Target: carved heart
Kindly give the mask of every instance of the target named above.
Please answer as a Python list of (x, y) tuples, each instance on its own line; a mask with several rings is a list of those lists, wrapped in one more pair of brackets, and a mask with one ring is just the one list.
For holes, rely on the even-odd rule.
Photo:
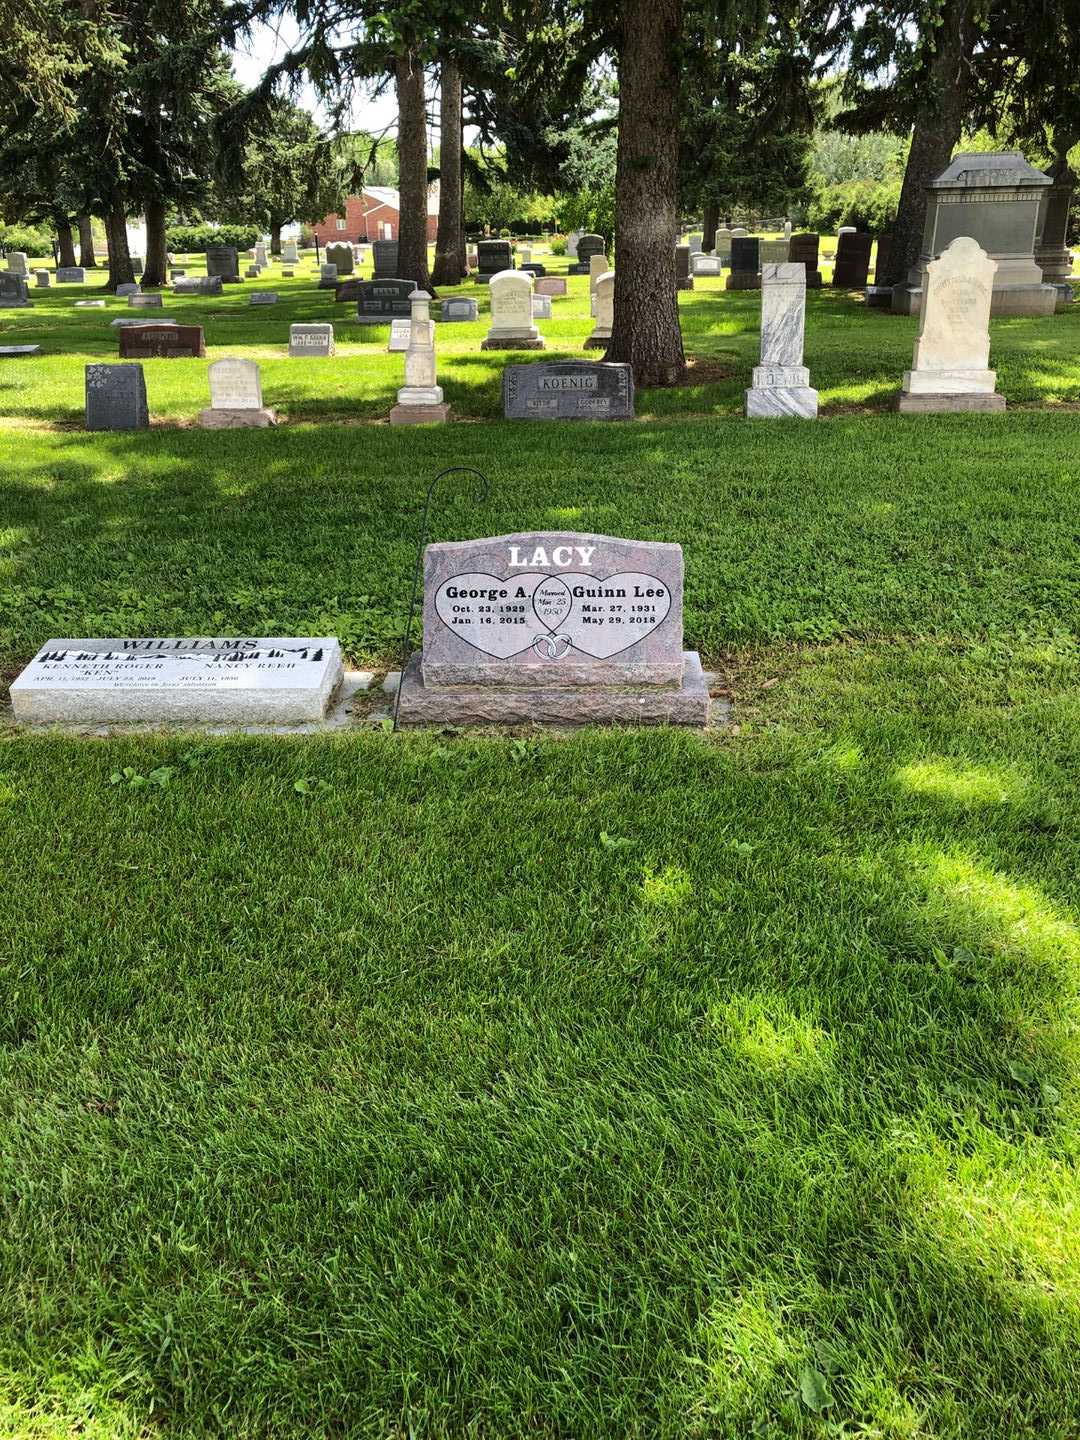
[[(670, 591), (656, 577), (637, 572), (621, 572), (603, 579), (583, 573), (565, 572), (555, 575), (528, 573), (503, 578), (476, 572), (452, 576), (435, 592), (435, 612), (451, 632), (467, 644), (495, 658), (509, 659), (530, 649), (540, 658), (556, 660), (575, 650), (596, 659), (606, 659), (631, 647), (657, 628), (667, 618), (671, 603)], [(625, 590), (625, 597), (573, 596), (573, 586), (595, 591)], [(483, 593), (463, 599), (458, 592), (507, 590), (507, 599), (490, 599)], [(635, 586), (645, 591), (663, 588), (665, 595), (634, 599)], [(634, 613), (633, 604), (650, 603), (654, 611)], [(554, 636), (563, 644), (538, 643)]]

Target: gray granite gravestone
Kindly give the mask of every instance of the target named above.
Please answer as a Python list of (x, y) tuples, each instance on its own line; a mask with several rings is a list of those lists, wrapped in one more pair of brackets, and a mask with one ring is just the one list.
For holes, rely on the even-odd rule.
[(14, 272), (0, 272), (0, 308), (25, 308), (30, 307), (31, 303), (28, 297), (28, 283), (26, 277)]
[(373, 279), (379, 280), (396, 278), (398, 274), (400, 249), (399, 242), (395, 240), (375, 240), (372, 245), (373, 262), (374, 266)]
[(755, 289), (760, 287), (760, 243), (758, 237), (734, 234), (731, 241), (731, 270), (726, 281), (726, 289), (731, 290)]
[(299, 357), (312, 357), (319, 358), (330, 357), (335, 354), (335, 344), (334, 327), (329, 323), (299, 323), (290, 325), (289, 336), (289, 356), (294, 358)]
[(606, 255), (606, 242), (602, 236), (594, 233), (587, 233), (579, 237), (576, 248), (576, 262), (569, 267), (569, 274), (578, 275), (590, 273), (590, 260), (593, 255)]
[(791, 236), (789, 242), (789, 263), (799, 263), (805, 267), (807, 288), (822, 288), (822, 278), (819, 267), (819, 234), (815, 232), (801, 232)]
[(35, 274), (36, 286), (39, 288), (50, 288), (51, 284), (51, 275), (49, 271), (43, 270), (38, 270), (34, 272)]
[(208, 276), (219, 276), (224, 280), (239, 280), (239, 266), (238, 253), (236, 247), (228, 246), (214, 246), (209, 248), (206, 253), (206, 270)]
[(632, 368), (629, 364), (579, 361), (555, 361), (543, 363), (507, 366), (503, 373), (504, 418), (525, 420), (620, 420), (634, 418), (634, 388)]
[(121, 327), (119, 334), (119, 354), (121, 359), (167, 358), (205, 358), (204, 330), (201, 326), (181, 325), (171, 322), (167, 324), (143, 324)]
[(346, 242), (328, 243), (325, 248), (326, 262), (336, 265), (338, 277), (351, 275), (354, 268), (354, 257), (352, 246)]
[(752, 387), (745, 391), (745, 414), (749, 418), (799, 417), (816, 418), (818, 410), (818, 394), (809, 385), (809, 371), (803, 364), (804, 325), (806, 283), (804, 266), (799, 263), (765, 263), (761, 272), (762, 306), (760, 363), (752, 371)]
[(852, 229), (842, 229), (839, 233), (832, 280), (832, 287), (853, 290), (865, 290), (868, 278), (870, 261), (874, 240), (873, 235), (867, 232), (858, 232)]
[(405, 278), (388, 278), (360, 282), (357, 312), (357, 319), (359, 324), (389, 324), (393, 318), (408, 318), (411, 314), (410, 297), (416, 288), (415, 283)]
[(675, 248), (675, 277), (676, 291), (693, 290), (693, 278), (690, 271), (691, 253), (688, 246), (678, 244)]
[(49, 639), (10, 688), (15, 720), (30, 724), (300, 724), (321, 720), (344, 676), (339, 642), (334, 637), (164, 637), (160, 638)]
[(477, 301), (471, 297), (450, 297), (442, 302), (440, 315), (443, 322), (471, 322), (478, 320), (478, 308)]
[(544, 723), (562, 725), (609, 723), (706, 724), (710, 703), (698, 656), (683, 651), (682, 618), (683, 564), (681, 546), (588, 534), (532, 532), (465, 542), (428, 545), (424, 557), (424, 628), (422, 653), (412, 656), (401, 682), (399, 721), (404, 726), (436, 724)]
[(221, 295), (223, 291), (223, 281), (221, 276), (193, 276), (177, 279), (174, 283), (173, 290), (176, 295), (194, 294)]
[(143, 365), (135, 363), (110, 364), (94, 363), (85, 366), (85, 393), (86, 429), (91, 431), (140, 429), (148, 427), (149, 421)]
[(20, 276), (24, 278), (28, 278), (28, 258), (26, 252), (10, 251), (7, 256), (8, 273)]
[(85, 271), (83, 267), (58, 267), (56, 271), (56, 280), (58, 284), (85, 284)]
[(997, 153), (959, 153), (927, 187), (927, 208), (920, 258), (909, 272), (906, 284), (895, 287), (892, 308), (896, 312), (914, 314), (920, 309), (928, 262), (940, 256), (956, 237), (972, 237), (998, 266), (993, 281), (992, 315), (1048, 315), (1056, 310), (1057, 294), (1052, 285), (1045, 285), (1034, 254), (1042, 197), (1053, 181), (1028, 163), (1021, 151)]
[(140, 286), (135, 282), (124, 282), (117, 285), (115, 291), (116, 298), (124, 298), (140, 294)]
[(489, 239), (478, 242), (478, 272), (476, 279), (481, 283), (489, 283), (492, 276), (513, 268), (513, 251), (509, 240)]

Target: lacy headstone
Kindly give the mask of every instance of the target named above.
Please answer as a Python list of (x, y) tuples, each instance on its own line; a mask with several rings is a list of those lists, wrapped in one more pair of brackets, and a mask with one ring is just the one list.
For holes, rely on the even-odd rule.
[(797, 263), (768, 263), (762, 264), (761, 281), (762, 302), (760, 363), (752, 370), (752, 385), (745, 393), (745, 413), (748, 418), (796, 417), (816, 418), (818, 411), (818, 393), (809, 386), (809, 372), (803, 363), (806, 282), (804, 265)]
[(556, 361), (536, 364), (506, 366), (503, 375), (504, 418), (518, 420), (621, 420), (634, 418), (634, 388), (632, 366), (624, 363), (573, 361)]
[(167, 324), (142, 324), (122, 327), (119, 332), (119, 354), (121, 359), (171, 358), (200, 358), (205, 356), (204, 330), (201, 326), (181, 325), (171, 321)]
[(444, 403), (443, 392), (436, 379), (435, 342), (435, 328), (430, 316), (430, 295), (425, 291), (414, 291), (411, 302), (411, 314), (405, 364), (405, 384), (398, 392), (396, 405), (392, 408), (389, 418), (391, 424), (415, 424), (447, 421), (450, 407)]
[(296, 323), (289, 326), (289, 356), (293, 358), (302, 357), (324, 358), (335, 355), (335, 339), (333, 323)]
[(116, 364), (95, 363), (85, 366), (85, 429), (93, 431), (147, 429), (149, 422), (145, 382), (142, 365), (135, 363)]
[(213, 363), (207, 368), (212, 406), (199, 412), (198, 423), (204, 428), (264, 428), (277, 422), (273, 411), (263, 406), (259, 366), (255, 361), (234, 357), (226, 357)]
[(93, 725), (215, 724), (288, 725), (321, 721), (344, 676), (339, 642), (333, 637), (233, 637), (78, 638), (48, 640), (10, 688), (15, 720), (28, 724)]
[(491, 325), (487, 336), (481, 343), (481, 350), (510, 349), (540, 350), (545, 343), (533, 321), (531, 302), (534, 282), (532, 276), (525, 272), (505, 270), (490, 278)]
[(411, 657), (401, 682), (399, 720), (402, 726), (538, 723), (560, 725), (608, 723), (706, 725), (710, 702), (699, 658), (682, 650), (683, 564), (681, 546), (590, 534), (531, 532), (470, 541), (429, 545), (425, 550), (423, 650)]
[(989, 368), (989, 329), (996, 262), (970, 237), (955, 238), (939, 258), (927, 263), (924, 295), (911, 369), (904, 374), (898, 408), (903, 412), (948, 411), (1000, 411), (1005, 409), (1005, 398), (995, 392), (996, 372)]

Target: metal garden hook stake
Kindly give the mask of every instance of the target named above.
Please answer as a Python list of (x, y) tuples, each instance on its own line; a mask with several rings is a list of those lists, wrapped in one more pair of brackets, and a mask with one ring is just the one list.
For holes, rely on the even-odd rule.
[(482, 473), (473, 467), (457, 466), (445, 469), (434, 476), (428, 487), (421, 516), (420, 530), (414, 565), (412, 589), (408, 614), (403, 640), (399, 679), (393, 714), (393, 730), (397, 732), (402, 684), (410, 653), (411, 633), (422, 576), (423, 557), (427, 542), (430, 510), (434, 493), (440, 481), (449, 475), (466, 474), (475, 477), (474, 504), (481, 504), (489, 497), (490, 483)]

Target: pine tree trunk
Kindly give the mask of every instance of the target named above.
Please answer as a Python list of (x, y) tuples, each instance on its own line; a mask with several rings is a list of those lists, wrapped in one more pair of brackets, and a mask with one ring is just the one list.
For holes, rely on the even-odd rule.
[(108, 288), (114, 291), (119, 284), (134, 283), (134, 273), (127, 241), (126, 219), (123, 207), (116, 204), (106, 217), (106, 228), (109, 267)]
[(75, 253), (72, 228), (70, 223), (66, 219), (57, 221), (56, 226), (59, 256), (58, 265), (66, 267), (75, 267), (77, 263)]
[(936, 48), (929, 67), (927, 91), (915, 124), (895, 221), (892, 227), (892, 244), (887, 275), (875, 278), (879, 285), (902, 285), (921, 254), (928, 198), (927, 184), (947, 166), (962, 131), (969, 88), (970, 64), (970, 0), (947, 0), (940, 11), (942, 23), (936, 30)]
[(85, 269), (98, 267), (94, 246), (91, 217), (87, 215), (79, 216), (77, 221), (80, 240), (80, 265)]
[(439, 212), (435, 260), (432, 278), (433, 284), (456, 285), (463, 279), (464, 241), (462, 210), (462, 81), (460, 68), (456, 59), (447, 56), (441, 67)]
[(282, 222), (272, 220), (270, 228), (271, 242), (270, 249), (270, 253), (275, 256), (280, 256), (282, 249), (281, 235), (282, 227)]
[(686, 370), (676, 299), (674, 241), (678, 219), (679, 76), (677, 55), (682, 23), (682, 0), (626, 0), (622, 7), (622, 34), (618, 65), (620, 94), (615, 217), (615, 285), (612, 336), (604, 359), (631, 363), (638, 386), (670, 386), (679, 383)]
[(427, 149), (425, 83), (422, 65), (410, 51), (396, 59), (396, 91), (398, 108), (399, 198), (399, 277), (414, 281), (418, 289), (431, 291), (427, 252)]
[(145, 212), (146, 236), (146, 251), (144, 271), (141, 280), (141, 288), (158, 287), (164, 286), (167, 282), (166, 208), (163, 202), (155, 201), (147, 205)]
[(703, 217), (703, 234), (702, 247), (705, 252), (711, 253), (715, 248), (715, 233), (719, 223), (718, 207), (715, 201), (710, 200), (705, 202)]

